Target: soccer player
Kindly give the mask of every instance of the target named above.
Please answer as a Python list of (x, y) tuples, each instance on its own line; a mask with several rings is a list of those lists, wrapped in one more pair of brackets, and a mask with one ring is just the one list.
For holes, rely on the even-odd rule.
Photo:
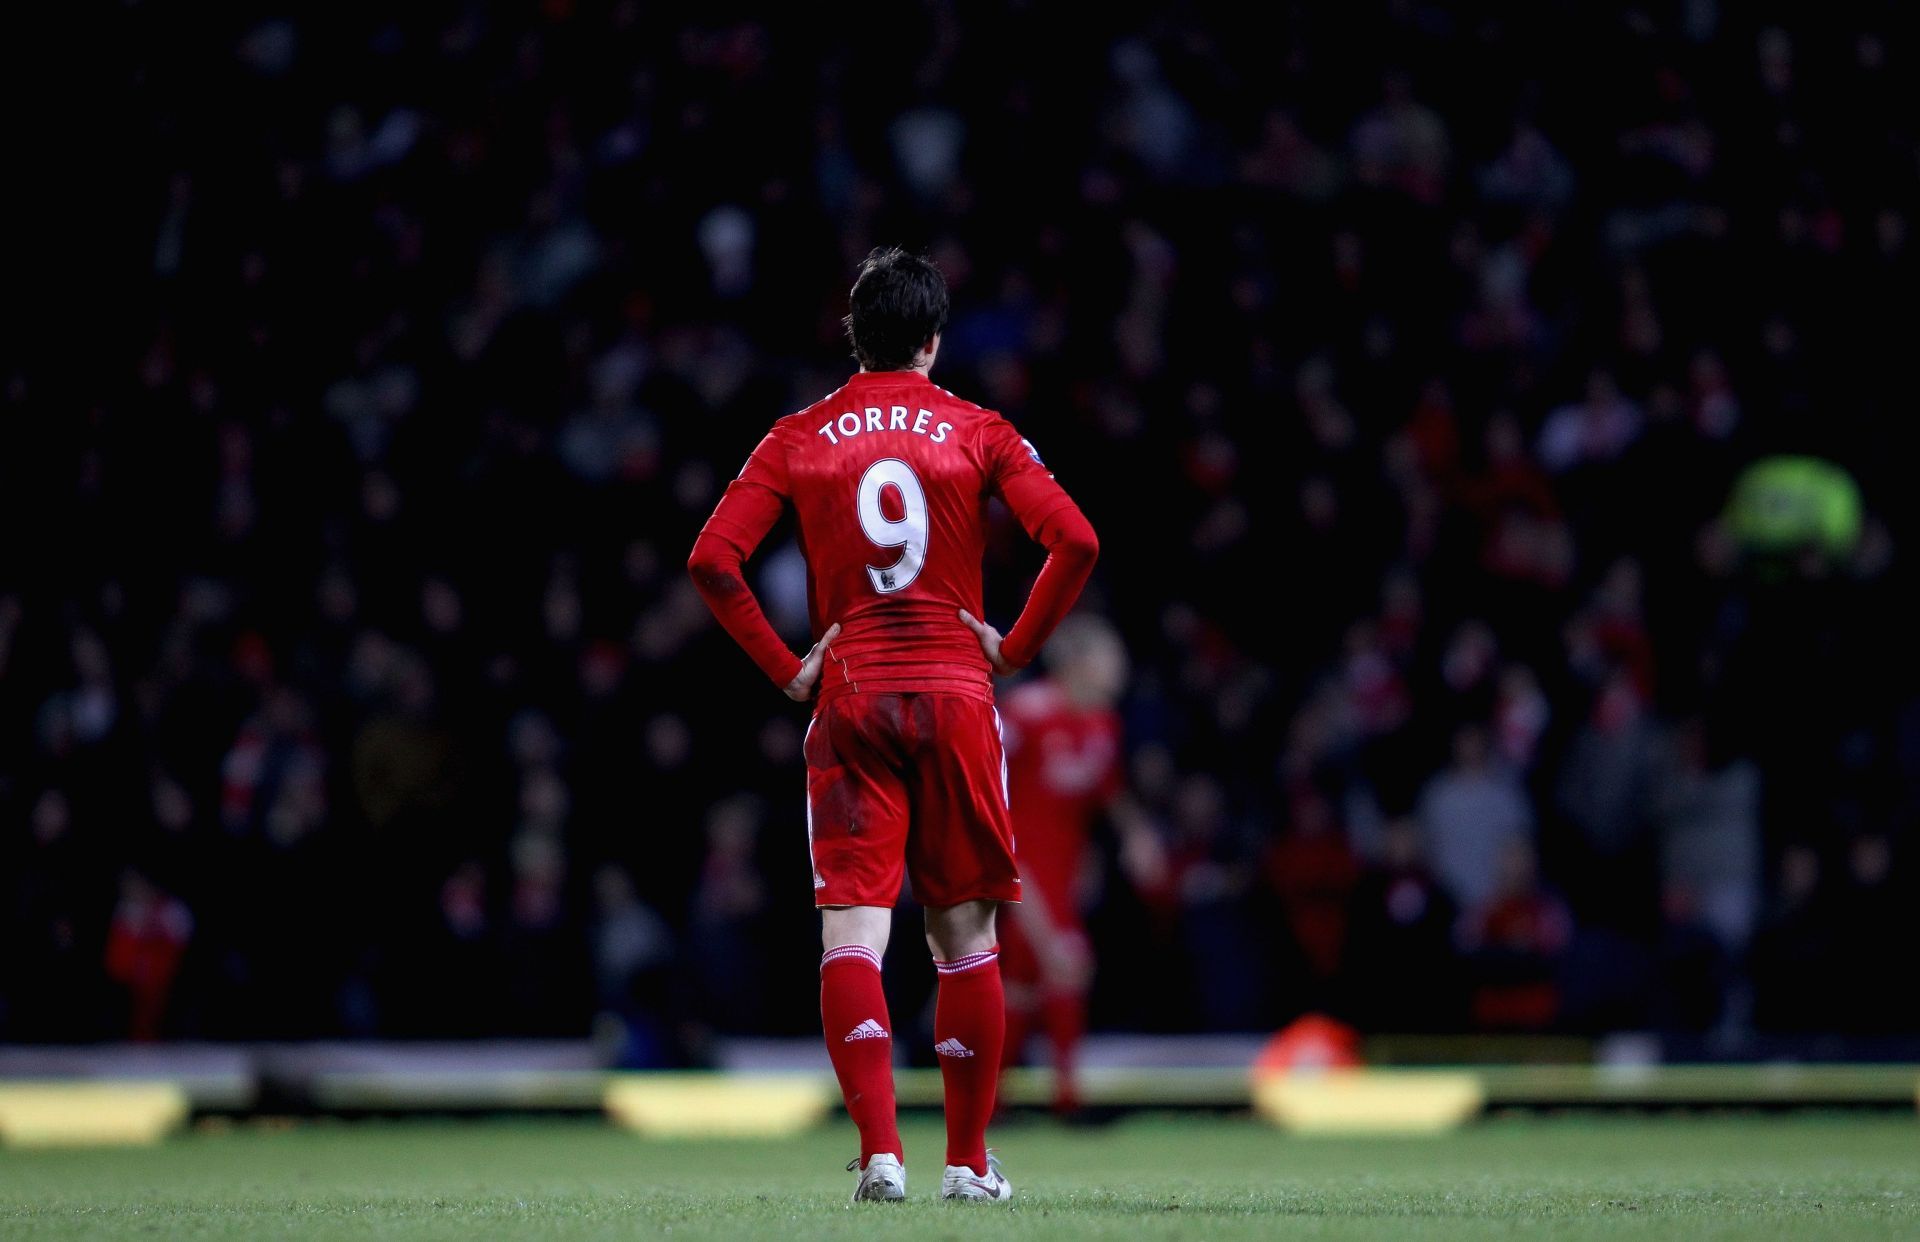
[[(932, 263), (897, 249), (876, 250), (860, 267), (846, 324), (861, 371), (820, 402), (778, 421), (727, 490), (696, 541), (688, 569), (723, 627), (789, 698), (816, 703), (804, 743), (814, 895), (822, 914), (821, 1011), (828, 1051), (861, 1143), (855, 1201), (903, 1199), (906, 1181), (895, 1114), (890, 1021), (879, 972), (904, 875), (925, 912), (925, 931), (938, 974), (934, 1037), (943, 1076), (947, 1137), (943, 1198), (1005, 1202), (1012, 1190), (984, 1143), (994, 1105), (1006, 1026), (995, 921), (998, 907), (1020, 899), (1002, 744), (991, 679), (1027, 665), (1076, 600), (1098, 553), (1095, 533), (1030, 445), (1002, 416), (956, 397), (929, 380), (950, 306), (944, 278)], [(789, 507), (808, 566), (812, 648), (796, 657), (772, 629), (742, 576), (742, 564)], [(980, 619), (988, 500), (997, 495), (1048, 554), (1020, 617), (1004, 635)]]
[(1006, 728), (1012, 803), (1024, 899), (1001, 932), (1008, 1011), (1004, 1064), (1017, 1064), (1029, 1033), (1037, 1026), (1046, 1033), (1055, 1069), (1053, 1107), (1058, 1114), (1072, 1114), (1080, 1105), (1075, 1072), (1077, 1049), (1086, 1029), (1086, 1005), (1094, 966), (1079, 907), (1093, 824), (1104, 814), (1118, 835), (1122, 868), (1139, 883), (1151, 885), (1164, 870), (1163, 850), (1151, 823), (1124, 793), (1120, 720), (1115, 708), (1129, 675), (1125, 648), (1110, 626), (1094, 616), (1069, 617), (1057, 630), (1047, 650), (1048, 677), (1023, 684), (1008, 698)]

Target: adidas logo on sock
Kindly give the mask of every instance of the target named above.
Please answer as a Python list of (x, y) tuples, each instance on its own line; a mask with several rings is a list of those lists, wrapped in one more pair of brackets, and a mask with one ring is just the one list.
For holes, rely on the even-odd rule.
[(959, 1058), (974, 1056), (974, 1051), (968, 1048), (956, 1038), (950, 1037), (935, 1044), (936, 1053), (943, 1056)]
[(886, 1039), (890, 1037), (889, 1032), (874, 1019), (869, 1018), (863, 1021), (844, 1037), (845, 1042), (869, 1039)]

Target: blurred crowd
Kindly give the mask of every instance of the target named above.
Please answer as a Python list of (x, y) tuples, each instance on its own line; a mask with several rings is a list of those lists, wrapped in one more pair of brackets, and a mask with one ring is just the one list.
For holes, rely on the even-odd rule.
[[(1086, 604), (1120, 627), (1136, 667), (1125, 705), (1131, 790), (1165, 840), (1166, 872), (1144, 886), (1101, 857), (1086, 892), (1099, 954), (1166, 965), (1171, 997), (1101, 975), (1095, 1024), (1124, 1029), (1260, 1029), (1320, 1009), (1375, 1031), (1689, 1031), (1733, 1048), (1757, 1033), (1920, 1034), (1920, 1007), (1892, 966), (1920, 929), (1912, 895), (1920, 742), (1903, 424), (1911, 418), (1917, 46), (1894, 28), (1788, 5), (1445, 6), (1414, 1), (1158, 15), (1000, 2), (684, 15), (629, 0), (553, 0), (521, 10), (459, 2), (190, 23), (135, 3), (94, 33), (92, 129), (70, 136), (113, 223), (43, 257), (97, 271), (74, 367), (26, 350), (0, 357), (6, 549), (0, 553), (0, 1039), (602, 1034), (633, 1065), (698, 1061), (711, 1033), (813, 1030), (816, 955), (800, 794), (803, 715), (711, 625), (681, 566), (719, 490), (771, 422), (835, 387), (852, 365), (837, 325), (854, 263), (880, 242), (925, 249), (948, 274), (956, 306), (937, 379), (1016, 420), (1087, 510), (1106, 551)], [(780, 531), (753, 578), (781, 630), (805, 647), (804, 568)], [(1037, 557), (1004, 519), (991, 555), (988, 613), (1009, 622)], [(924, 994), (910, 950), (888, 967)]]

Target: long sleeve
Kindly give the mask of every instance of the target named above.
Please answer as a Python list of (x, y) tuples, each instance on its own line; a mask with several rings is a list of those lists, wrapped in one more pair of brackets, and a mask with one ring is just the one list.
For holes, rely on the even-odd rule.
[(1048, 550), (1048, 557), (1034, 583), (1022, 613), (1002, 640), (1001, 657), (1019, 668), (1031, 662), (1056, 627), (1072, 609), (1092, 571), (1099, 552), (1096, 533), (1079, 509), (1070, 500), (1066, 507), (1054, 510), (1031, 535)]
[(998, 420), (984, 432), (982, 444), (993, 489), (1004, 499), (1029, 535), (1049, 553), (1018, 619), (1002, 638), (1002, 658), (1019, 668), (1031, 662), (1058, 624), (1070, 613), (1091, 573), (1100, 547), (1090, 523), (1040, 460), (1036, 450), (1007, 423)]
[(696, 540), (687, 565), (692, 582), (722, 627), (775, 684), (783, 689), (798, 673), (802, 663), (773, 628), (742, 574), (744, 565), (785, 509), (788, 494), (784, 455), (775, 432), (766, 436), (739, 476), (730, 484)]

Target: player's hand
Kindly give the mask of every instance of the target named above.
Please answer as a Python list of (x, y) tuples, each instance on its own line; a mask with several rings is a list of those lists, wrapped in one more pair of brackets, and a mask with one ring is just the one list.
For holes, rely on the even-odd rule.
[(963, 608), (958, 614), (961, 621), (973, 632), (980, 644), (982, 650), (997, 675), (1006, 676), (1018, 671), (1016, 667), (1006, 662), (1002, 655), (1002, 634), (992, 626), (977, 619)]
[(809, 702), (816, 694), (821, 677), (828, 646), (838, 636), (841, 626), (834, 622), (804, 656), (799, 672), (784, 689), (784, 693), (796, 702)]

